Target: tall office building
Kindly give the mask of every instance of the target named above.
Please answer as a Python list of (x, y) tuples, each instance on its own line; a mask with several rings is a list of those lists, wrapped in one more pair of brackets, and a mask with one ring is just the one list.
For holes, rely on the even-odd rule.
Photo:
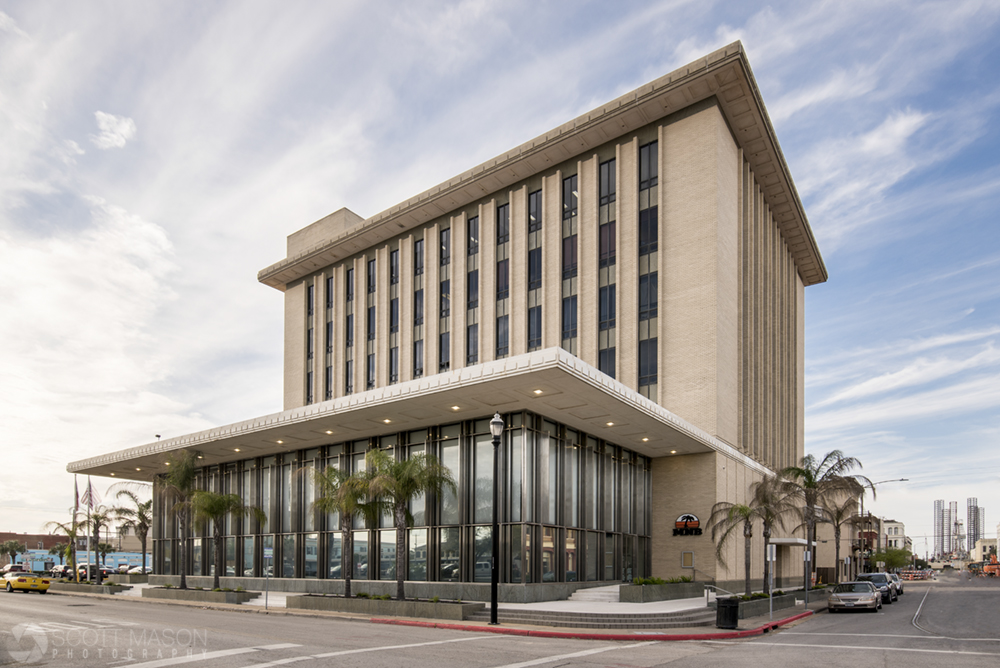
[(977, 497), (969, 497), (967, 500), (967, 519), (966, 523), (967, 545), (971, 547), (975, 547), (976, 541), (984, 537), (983, 532), (982, 510), (978, 505), (978, 501)]
[(934, 500), (933, 518), (934, 532), (933, 554), (934, 558), (939, 558), (945, 554), (945, 536), (947, 524), (946, 517), (945, 500)]
[[(340, 573), (341, 527), (313, 510), (314, 491), (297, 471), (328, 466), (361, 471), (367, 450), (384, 449), (398, 458), (433, 453), (453, 472), (457, 493), (415, 500), (404, 554), (396, 554), (396, 529), (385, 520), (355, 533), (355, 578), (392, 579), (398, 567), (413, 581), (488, 582), (494, 484), (500, 496), (501, 581), (507, 586), (620, 580), (643, 575), (708, 577), (723, 583), (742, 579), (743, 541), (733, 541), (720, 561), (705, 523), (717, 501), (743, 502), (753, 481), (800, 460), (804, 451), (804, 289), (827, 279), (825, 268), (741, 44), (735, 43), (648, 84), (367, 219), (344, 208), (288, 236), (285, 258), (259, 272), (258, 280), (284, 294), (284, 411), (216, 429), (165, 440), (69, 465), (70, 471), (137, 479), (162, 474), (171, 451), (194, 448), (202, 455), (201, 486), (237, 494), (268, 511), (267, 523), (231, 522), (225, 535), (226, 571), (262, 575), (262, 554), (273, 555), (275, 577), (336, 580)], [(158, 500), (153, 542), (157, 571), (177, 573), (180, 529)], [(779, 578), (801, 576), (802, 539), (777, 536)], [(489, 422), (496, 410), (504, 420), (499, 477), (494, 480)], [(209, 573), (208, 535), (195, 534), (191, 563), (196, 573)], [(758, 563), (764, 547), (756, 536), (751, 557)]]

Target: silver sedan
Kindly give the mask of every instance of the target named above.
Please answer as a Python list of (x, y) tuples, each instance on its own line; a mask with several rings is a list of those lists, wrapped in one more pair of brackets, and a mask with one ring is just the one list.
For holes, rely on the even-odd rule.
[(835, 585), (828, 599), (828, 611), (832, 613), (842, 610), (865, 609), (876, 613), (882, 606), (882, 597), (878, 589), (870, 582), (848, 582)]

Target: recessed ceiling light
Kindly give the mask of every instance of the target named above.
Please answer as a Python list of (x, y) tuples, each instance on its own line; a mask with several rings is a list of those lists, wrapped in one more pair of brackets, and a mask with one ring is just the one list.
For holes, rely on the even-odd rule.
[(539, 395), (543, 393), (544, 392), (540, 389), (536, 389), (535, 391), (534, 389), (534, 394)]
[(670, 454), (676, 454), (677, 451), (676, 450), (672, 450), (671, 449)]
[(115, 476), (116, 474), (112, 472), (113, 473), (110, 473), (111, 476)]
[(277, 440), (276, 442), (279, 444), (283, 444), (283, 440)]
[[(236, 452), (240, 452), (240, 449), (238, 448), (234, 448), (235, 453)], [(280, 441), (279, 442), (280, 444)]]
[(382, 421), (386, 424), (390, 424), (391, 422), (391, 420), (387, 418)]
[(199, 459), (203, 459), (203, 456), (202, 455), (198, 455), (197, 458)]
[(141, 471), (141, 468), (137, 467), (136, 470), (137, 471)]
[(170, 466), (171, 464), (170, 462), (166, 462), (165, 464), (166, 466)]
[(456, 405), (457, 406), (453, 406), (450, 408), (454, 411), (456, 411), (460, 410), (460, 407)]
[(610, 427), (610, 426), (614, 426), (614, 422), (607, 422), (606, 425)]
[(332, 435), (332, 430), (327, 430), (325, 433), (329, 435)]
[(643, 443), (644, 442), (648, 442), (649, 440), (648, 436), (647, 437), (642, 438)]

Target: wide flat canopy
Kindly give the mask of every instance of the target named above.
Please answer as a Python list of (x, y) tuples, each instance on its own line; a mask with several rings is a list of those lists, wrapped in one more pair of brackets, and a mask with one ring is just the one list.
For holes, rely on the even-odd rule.
[(285, 411), (70, 463), (68, 472), (147, 481), (155, 474), (165, 472), (168, 454), (182, 450), (196, 450), (209, 465), (427, 427), (467, 419), (528, 410), (652, 458), (715, 451), (766, 474), (768, 470), (728, 444), (698, 428), (604, 374), (561, 348), (549, 348)]

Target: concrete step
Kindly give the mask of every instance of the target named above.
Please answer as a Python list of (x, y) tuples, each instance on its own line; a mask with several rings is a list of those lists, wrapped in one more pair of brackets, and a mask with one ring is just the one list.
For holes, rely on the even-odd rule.
[[(708, 608), (667, 613), (610, 614), (508, 609), (504, 608), (498, 611), (498, 620), (502, 623), (578, 628), (623, 629), (653, 629), (710, 626), (715, 623), (717, 613), (712, 609)], [(489, 621), (490, 615), (488, 610), (482, 610), (469, 617), (470, 621)]]
[(579, 589), (570, 596), (569, 600), (574, 601), (619, 602), (619, 585), (599, 587), (592, 588)]

